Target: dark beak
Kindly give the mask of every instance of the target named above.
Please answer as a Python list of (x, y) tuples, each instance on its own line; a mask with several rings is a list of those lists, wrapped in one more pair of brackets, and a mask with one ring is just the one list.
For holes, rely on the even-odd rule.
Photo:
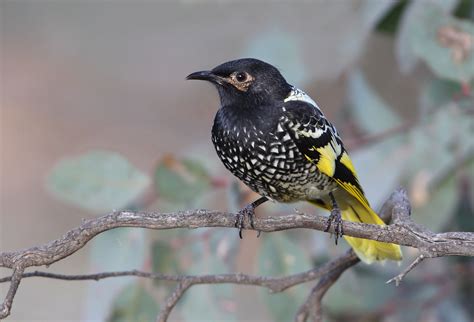
[(214, 83), (218, 84), (222, 84), (223, 82), (222, 78), (214, 74), (210, 71), (200, 71), (192, 73), (185, 78), (188, 80), (205, 80)]

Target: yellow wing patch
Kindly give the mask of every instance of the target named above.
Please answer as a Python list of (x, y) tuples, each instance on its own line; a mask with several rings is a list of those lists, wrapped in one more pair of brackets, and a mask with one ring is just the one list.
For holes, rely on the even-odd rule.
[(318, 159), (313, 159), (305, 154), (305, 156), (310, 162), (315, 163), (319, 171), (330, 177), (333, 177), (336, 169), (336, 160), (341, 152), (341, 146), (337, 142), (333, 136), (331, 141), (322, 147), (318, 147), (314, 146), (308, 150), (318, 152)]
[(340, 159), (340, 162), (350, 170), (354, 176), (355, 177), (357, 177), (355, 168), (351, 160), (346, 151), (344, 151)]
[(330, 177), (333, 177), (335, 170), (335, 166), (336, 154), (331, 144), (329, 142), (326, 146), (319, 148), (315, 149), (320, 155), (319, 160), (317, 164), (318, 170), (323, 173)]

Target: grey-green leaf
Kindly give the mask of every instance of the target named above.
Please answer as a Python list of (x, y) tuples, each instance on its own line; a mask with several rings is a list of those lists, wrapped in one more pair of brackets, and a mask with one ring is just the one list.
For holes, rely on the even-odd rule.
[[(162, 273), (176, 274), (180, 274), (181, 270), (179, 264), (177, 253), (170, 244), (162, 240), (155, 240), (152, 244), (151, 250), (152, 264), (152, 268), (153, 272)], [(159, 280), (154, 280), (154, 284), (157, 286), (166, 285), (167, 287), (168, 285)], [(173, 285), (169, 285), (169, 286), (174, 287)]]
[(154, 321), (158, 313), (159, 307), (156, 300), (148, 293), (144, 287), (137, 283), (131, 284), (124, 288), (115, 299), (113, 308), (111, 313), (107, 320), (109, 322), (127, 322), (131, 321), (138, 322), (143, 322)]
[(175, 203), (191, 205), (210, 188), (210, 176), (202, 164), (196, 160), (182, 159), (178, 159), (171, 156), (166, 156), (159, 164), (155, 172), (155, 183), (159, 197)]
[(439, 79), (433, 79), (426, 84), (423, 89), (420, 96), (420, 106), (423, 116), (430, 112), (434, 111), (438, 108), (447, 104), (453, 100), (455, 95), (461, 93), (461, 87), (459, 83), (447, 80)]
[(352, 109), (351, 111), (357, 124), (369, 134), (375, 134), (399, 125), (402, 122), (400, 118), (374, 90), (367, 81), (361, 71), (356, 69), (349, 74), (348, 89), (348, 96)]
[(415, 55), (425, 61), (437, 76), (459, 82), (470, 82), (474, 77), (474, 56), (472, 48), (472, 44), (474, 37), (474, 23), (467, 20), (457, 19), (446, 14), (439, 7), (427, 4), (420, 14), (413, 27), (410, 37), (410, 44)]
[(347, 270), (329, 290), (323, 300), (323, 304), (327, 307), (329, 311), (336, 312), (351, 312), (355, 315), (376, 310), (392, 299), (395, 294), (396, 289), (385, 284), (386, 279), (382, 276), (374, 274), (376, 272), (362, 272), (355, 270)]
[[(230, 322), (235, 321), (235, 313), (226, 309), (226, 303), (234, 302), (232, 291), (232, 285), (202, 285), (200, 286), (191, 288), (185, 295), (179, 304), (178, 308), (185, 321), (226, 321)], [(218, 274), (225, 273), (227, 268), (223, 262), (216, 256), (203, 256), (202, 245), (201, 248), (200, 257), (193, 262), (187, 273), (192, 274)]]
[(49, 175), (47, 179), (47, 185), (48, 189), (53, 195), (62, 200), (91, 211), (96, 212), (108, 211), (112, 209), (119, 209), (126, 206), (140, 195), (150, 183), (149, 177), (136, 168), (120, 155), (114, 152), (97, 150), (86, 153), (82, 155), (64, 159), (58, 162)]
[[(303, 271), (309, 269), (311, 265), (309, 258), (302, 248), (294, 242), (283, 232), (278, 234), (269, 234), (265, 236), (259, 258), (259, 274), (266, 276), (283, 276)], [(304, 287), (297, 287), (278, 294), (269, 294), (267, 290), (262, 290), (261, 293), (268, 307), (268, 311), (273, 315), (273, 321), (291, 321), (298, 307), (303, 302), (306, 295), (307, 295), (308, 289)]]
[[(399, 26), (399, 30), (397, 34), (395, 52), (397, 60), (400, 66), (400, 70), (404, 73), (408, 73), (412, 71), (418, 61), (418, 57), (415, 54), (411, 45), (410, 39), (414, 29), (419, 20), (419, 16), (423, 14), (425, 7), (431, 4), (424, 0), (418, 0), (416, 1), (411, 1), (406, 9)], [(442, 11), (447, 13), (457, 6), (458, 0), (431, 0), (431, 3), (437, 5)]]

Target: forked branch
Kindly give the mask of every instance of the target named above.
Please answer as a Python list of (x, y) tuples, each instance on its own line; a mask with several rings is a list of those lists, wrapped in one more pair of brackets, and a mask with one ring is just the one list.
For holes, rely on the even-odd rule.
[[(9, 290), (0, 309), (0, 319), (9, 316), (15, 294), (22, 278), (36, 276), (70, 280), (91, 279), (131, 275), (174, 281), (179, 283), (177, 288), (165, 305), (165, 310), (160, 317), (166, 317), (184, 292), (194, 284), (205, 284), (226, 283), (260, 285), (277, 292), (297, 284), (320, 278), (326, 273), (326, 278), (321, 280), (312, 292), (307, 300), (322, 298), (324, 287), (329, 288), (341, 273), (341, 263), (337, 259), (313, 270), (281, 278), (262, 277), (237, 274), (194, 276), (172, 276), (134, 271), (128, 272), (115, 272), (72, 276), (52, 274), (43, 272), (23, 273), (28, 267), (48, 266), (73, 254), (84, 246), (89, 241), (102, 232), (119, 227), (137, 227), (151, 229), (162, 229), (216, 227), (234, 228), (236, 214), (205, 210), (189, 210), (172, 213), (118, 211), (87, 221), (57, 239), (45, 244), (21, 250), (0, 253), (0, 266), (14, 270), (12, 276), (0, 280), (0, 282), (11, 281)], [(349, 222), (344, 222), (344, 231), (346, 235), (414, 247), (418, 249), (422, 258), (429, 258), (454, 255), (465, 256), (474, 256), (474, 233), (462, 232), (434, 233), (414, 223), (410, 217), (410, 205), (404, 190), (397, 190), (385, 203), (381, 211), (381, 217), (392, 217), (393, 225), (381, 226)], [(270, 232), (298, 228), (304, 228), (324, 231), (326, 227), (326, 217), (322, 216), (298, 213), (284, 216), (255, 219), (255, 230), (266, 232)], [(393, 279), (398, 284), (410, 269), (416, 266), (421, 260), (417, 260), (407, 271)], [(345, 264), (351, 263), (351, 258), (345, 258)], [(334, 281), (328, 285), (332, 275)], [(352, 261), (357, 260), (352, 253)], [(333, 228), (328, 231), (333, 234)]]

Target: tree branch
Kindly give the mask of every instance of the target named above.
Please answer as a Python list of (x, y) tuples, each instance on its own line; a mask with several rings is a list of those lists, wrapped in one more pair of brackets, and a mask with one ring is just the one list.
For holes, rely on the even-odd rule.
[[(79, 250), (89, 241), (97, 235), (105, 231), (120, 227), (136, 227), (152, 229), (194, 228), (205, 227), (221, 227), (234, 228), (235, 214), (223, 212), (203, 210), (191, 210), (171, 213), (117, 211), (94, 219), (88, 220), (78, 227), (71, 230), (61, 237), (43, 245), (17, 251), (4, 252), (0, 253), (0, 266), (13, 269), (10, 289), (1, 308), (0, 319), (9, 315), (14, 295), (22, 277), (32, 273), (23, 274), (24, 269), (30, 267), (47, 266), (67, 257)], [(402, 189), (393, 193), (382, 209), (382, 215), (392, 215), (395, 225), (381, 226), (349, 222), (343, 222), (345, 235), (393, 243), (418, 248), (421, 254), (426, 258), (453, 255), (474, 256), (474, 233), (453, 232), (436, 234), (412, 222), (410, 216), (410, 206), (406, 194)], [(269, 232), (298, 228), (305, 228), (323, 231), (326, 227), (326, 217), (317, 215), (299, 214), (293, 214), (285, 216), (255, 219), (255, 230)], [(224, 283), (253, 284), (249, 276), (238, 274), (200, 276), (198, 281), (189, 285), (208, 283)], [(311, 270), (306, 272), (289, 276), (282, 284), (281, 288), (276, 287), (274, 291), (280, 291), (293, 285), (319, 277), (311, 277), (315, 272)], [(274, 285), (265, 277), (252, 277), (265, 279), (265, 284)], [(117, 274), (123, 276), (124, 272), (100, 274)], [(327, 264), (327, 268), (334, 265), (334, 261)], [(334, 233), (332, 227), (329, 232)], [(95, 278), (100, 279), (96, 274)]]
[(190, 279), (184, 279), (184, 280), (180, 281), (176, 287), (173, 293), (167, 299), (164, 307), (158, 316), (156, 320), (156, 322), (166, 322), (172, 310), (179, 300), (189, 288), (193, 285)]
[(295, 322), (305, 322), (309, 318), (315, 322), (322, 322), (322, 299), (331, 286), (335, 283), (345, 270), (360, 262), (360, 260), (356, 257), (354, 252), (351, 249), (349, 252), (353, 255), (355, 259), (351, 261), (340, 261), (333, 270), (321, 278), (318, 283), (314, 286), (306, 300), (299, 309), (295, 317)]
[[(72, 281), (95, 280), (97, 281), (108, 278), (115, 277), (132, 276), (167, 281), (177, 282), (188, 281), (193, 284), (237, 284), (261, 286), (267, 288), (273, 293), (281, 292), (293, 286), (320, 278), (347, 262), (353, 263), (357, 263), (358, 259), (354, 253), (350, 252), (319, 267), (315, 268), (299, 273), (282, 277), (275, 277), (257, 276), (238, 273), (232, 274), (198, 275), (170, 275), (158, 273), (146, 272), (136, 270), (112, 272), (104, 272), (95, 274), (75, 275), (68, 275), (36, 271), (28, 273), (24, 273), (21, 278), (39, 277)], [(0, 283), (11, 281), (13, 276), (0, 278)]]

